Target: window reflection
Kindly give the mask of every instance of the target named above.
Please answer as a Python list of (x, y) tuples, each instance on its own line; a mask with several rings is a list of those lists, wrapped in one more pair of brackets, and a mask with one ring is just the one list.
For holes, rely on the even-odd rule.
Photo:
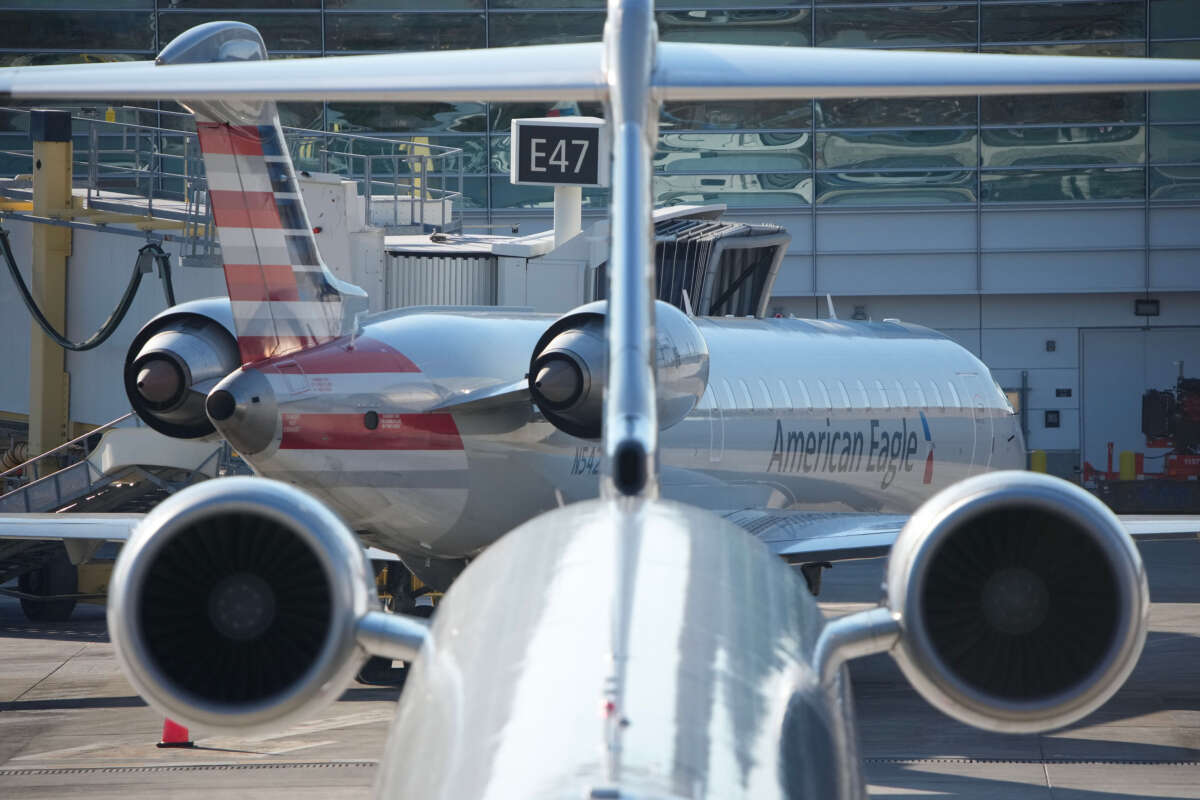
[(1038, 95), (980, 97), (982, 121), (983, 125), (1002, 124), (1018, 125), (1030, 123), (1067, 122), (1087, 123), (1092, 122), (1135, 122), (1145, 119), (1145, 95), (1141, 93), (1104, 93), (1098, 94)]
[(975, 44), (977, 28), (976, 9), (974, 5), (925, 4), (883, 8), (816, 8), (816, 44), (821, 46), (844, 47), (915, 45), (930, 45)]
[(756, 10), (708, 10), (660, 11), (656, 16), (660, 40), (786, 46), (804, 46), (810, 44), (811, 34), (810, 10), (806, 9), (760, 9)]
[(1144, 126), (1119, 126), (1104, 125), (1090, 127), (1078, 126), (987, 129), (982, 130), (981, 154), (984, 167), (1065, 165), (1138, 164), (1145, 162), (1146, 139)]
[(1060, 44), (1051, 43), (1039, 44), (1022, 44), (984, 45), (980, 47), (981, 52), (1016, 54), (1072, 56), (1118, 57), (1145, 57), (1146, 49), (1144, 42), (1113, 42), (1091, 42)]
[(816, 141), (817, 164), (819, 168), (836, 168), (859, 169), (975, 167), (977, 159), (976, 134), (973, 130), (936, 129), (903, 131), (842, 131), (834, 133), (818, 133)]
[(414, 103), (392, 104), (334, 102), (328, 105), (328, 117), (330, 130), (338, 130), (343, 124), (345, 130), (380, 131), (442, 131), (460, 133), (482, 133), (486, 127), (485, 106), (480, 103)]
[[(1150, 93), (1150, 118), (1155, 121), (1200, 121), (1200, 91), (1188, 92), (1158, 92)], [(1171, 58), (1200, 58), (1200, 41), (1156, 42), (1152, 47), (1151, 53), (1154, 57)]]
[(982, 7), (980, 22), (981, 42), (1038, 41), (1069, 41), (1107, 39), (1137, 39), (1145, 37), (1145, 7), (1142, 0), (1131, 2), (1071, 2), (986, 5)]
[(566, 101), (553, 104), (541, 103), (493, 103), (489, 105), (491, 132), (510, 132), (512, 119), (525, 118), (584, 116), (603, 117), (603, 104), (596, 102), (583, 102)]
[(977, 117), (977, 102), (974, 96), (960, 97), (887, 99), (874, 98), (826, 99), (816, 101), (816, 125), (820, 128), (947, 126), (975, 125)]
[(985, 172), (981, 175), (981, 199), (985, 202), (1066, 202), (1140, 200), (1145, 194), (1145, 169), (1140, 168), (1092, 168), (1056, 170)]
[(561, 13), (492, 13), (488, 15), (488, 46), (493, 47), (600, 41), (605, 17), (604, 13), (580, 12)]
[(55, 49), (151, 50), (154, 46), (154, 16), (144, 12), (98, 11), (78, 12), (17, 11), (0, 11), (0, 48), (25, 49), (36, 43), (52, 43)]
[(158, 22), (160, 41), (164, 43), (190, 28), (207, 22), (221, 20), (236, 20), (252, 25), (259, 30), (269, 51), (309, 51), (320, 53), (322, 49), (322, 17), (320, 13), (258, 13), (237, 11), (231, 12), (191, 13), (159, 11)]
[(1200, 17), (1197, 12), (1195, 0), (1150, 0), (1150, 13), (1151, 35), (1156, 38), (1169, 38), (1200, 37)]
[(794, 171), (811, 169), (812, 165), (810, 132), (797, 132), (727, 133), (720, 134), (683, 132), (661, 134), (654, 158), (654, 168), (660, 172), (730, 171)]
[(1152, 200), (1160, 201), (1183, 200), (1200, 200), (1200, 167), (1179, 166), (1155, 167), (1150, 169), (1150, 196)]
[(326, 48), (328, 52), (345, 51), (415, 51), (483, 48), (485, 42), (483, 14), (341, 14), (330, 13), (326, 16)]
[(1177, 125), (1173, 126), (1152, 126), (1150, 137), (1150, 157), (1152, 162), (1195, 163), (1200, 163), (1200, 125)]
[(818, 203), (822, 205), (852, 206), (857, 205), (937, 205), (975, 203), (975, 170), (882, 171), (881, 172), (822, 172), (817, 174)]
[(808, 128), (812, 121), (812, 103), (807, 101), (756, 101), (748, 102), (694, 101), (686, 102), (663, 103), (659, 124), (660, 130), (673, 128), (694, 130), (721, 129)]
[[(491, 206), (495, 208), (553, 208), (553, 186), (538, 186), (514, 185), (510, 183), (508, 177), (490, 177)], [(606, 209), (608, 202), (608, 189), (584, 187), (583, 191), (583, 209)]]
[(808, 205), (811, 200), (812, 174), (807, 172), (795, 173), (760, 173), (756, 174), (654, 175), (653, 188), (656, 203), (663, 205), (694, 203), (724, 203), (733, 208)]

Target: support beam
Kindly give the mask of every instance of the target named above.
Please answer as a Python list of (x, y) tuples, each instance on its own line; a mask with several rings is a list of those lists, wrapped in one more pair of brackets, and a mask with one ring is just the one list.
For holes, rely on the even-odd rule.
[[(41, 453), (67, 440), (69, 423), (69, 377), (65, 369), (65, 351), (45, 335), (35, 322), (31, 322), (29, 450), (31, 454)], [(33, 186), (33, 211), (35, 215), (48, 216), (72, 211), (72, 153), (70, 112), (54, 110), (35, 110), (30, 113), (34, 161)], [(72, 232), (69, 227), (34, 225), (32, 235), (33, 258), (31, 288), (33, 297), (47, 319), (57, 330), (66, 333), (67, 260), (71, 252)], [(48, 471), (53, 467), (47, 464), (42, 468)]]

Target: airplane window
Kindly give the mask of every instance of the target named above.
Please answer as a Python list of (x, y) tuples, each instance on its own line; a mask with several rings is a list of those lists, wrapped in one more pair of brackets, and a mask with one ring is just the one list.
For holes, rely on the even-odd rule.
[(809, 393), (802, 380), (797, 379), (797, 386), (799, 390), (799, 397), (802, 408), (809, 411), (813, 408)]
[(871, 408), (871, 404), (868, 392), (862, 380), (861, 379), (856, 381), (861, 403), (865, 409), (870, 410)]
[(759, 377), (758, 382), (762, 399), (764, 405), (761, 407), (765, 410), (769, 410), (776, 407), (770, 394), (769, 389), (765, 381)]
[(782, 406), (787, 409), (794, 409), (792, 398), (783, 379), (778, 379), (778, 385), (784, 405)]
[(928, 407), (924, 393), (916, 379), (913, 379), (914, 396), (917, 403), (917, 407), (925, 408)]
[(832, 403), (830, 395), (824, 382), (818, 379), (817, 382), (822, 404), (826, 410), (832, 410)]
[(752, 400), (748, 386), (744, 380), (738, 379), (739, 396), (742, 401), (740, 408), (741, 407), (752, 411), (755, 407)]
[(899, 380), (894, 380), (894, 390), (892, 393), (893, 406), (897, 408), (902, 408), (907, 407), (907, 400), (904, 393), (903, 388)]
[(727, 379), (722, 379), (722, 387), (724, 391), (725, 408), (733, 410), (738, 408), (730, 383)]
[(954, 386), (952, 381), (948, 381), (948, 386), (951, 402), (951, 407), (956, 408), (962, 408), (959, 396)]
[(944, 409), (945, 405), (941, 395), (934, 381), (930, 380), (929, 384), (931, 392), (931, 396), (939, 409)]
[(876, 380), (875, 385), (877, 389), (880, 402), (880, 408), (885, 410), (891, 407), (890, 406), (885, 389), (881, 381)]
[(843, 408), (848, 409), (852, 408), (849, 395), (843, 381), (839, 380), (836, 383), (841, 403), (840, 407)]

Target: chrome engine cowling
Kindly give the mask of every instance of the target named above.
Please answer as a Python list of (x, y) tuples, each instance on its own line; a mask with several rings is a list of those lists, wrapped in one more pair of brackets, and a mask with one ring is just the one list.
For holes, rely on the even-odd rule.
[(145, 325), (132, 342), (125, 360), (124, 381), (127, 395), (137, 415), (151, 427), (163, 434), (179, 438), (199, 438), (214, 433), (214, 428), (205, 411), (205, 399), (212, 386), (237, 368), (241, 362), (228, 298), (211, 298), (180, 304), (158, 315)]
[[(569, 312), (548, 328), (534, 348), (527, 377), (531, 395), (546, 419), (566, 433), (585, 439), (598, 439), (601, 435), (603, 398), (607, 381), (606, 301), (595, 301)], [(707, 343), (694, 323), (680, 309), (656, 300), (656, 380), (659, 430), (668, 429), (686, 417), (700, 400), (707, 386), (709, 363)]]
[(927, 501), (910, 519), (892, 548), (887, 570), (887, 604), (900, 623), (901, 635), (892, 652), (907, 678), (926, 700), (951, 717), (985, 729), (1009, 732), (1045, 731), (1072, 723), (1099, 707), (1121, 686), (1138, 659), (1146, 637), (1149, 600), (1146, 577), (1138, 551), (1118, 519), (1097, 498), (1073, 484), (1038, 473), (1009, 471), (976, 476), (954, 485)]
[(340, 696), (367, 655), (356, 642), (356, 625), (377, 605), (371, 567), (359, 542), (331, 510), (302, 491), (272, 480), (240, 477), (206, 481), (168, 497), (146, 517), (123, 548), (113, 574), (108, 603), (108, 627), (122, 668), (137, 691), (170, 719), (211, 732), (236, 732), (283, 725)]

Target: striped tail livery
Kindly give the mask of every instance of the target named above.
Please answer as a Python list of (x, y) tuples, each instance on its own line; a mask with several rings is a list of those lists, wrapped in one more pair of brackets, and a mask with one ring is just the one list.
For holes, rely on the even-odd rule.
[[(367, 310), (366, 292), (333, 276), (321, 259), (278, 120), (274, 101), (195, 101), (186, 105), (194, 114), (208, 182), (213, 221), (217, 229), (242, 363), (248, 364), (319, 345), (352, 331), (357, 313)], [(219, 22), (202, 25), (175, 39), (156, 60), (160, 67), (187, 63), (264, 60), (268, 54), (259, 32), (249, 25)]]

